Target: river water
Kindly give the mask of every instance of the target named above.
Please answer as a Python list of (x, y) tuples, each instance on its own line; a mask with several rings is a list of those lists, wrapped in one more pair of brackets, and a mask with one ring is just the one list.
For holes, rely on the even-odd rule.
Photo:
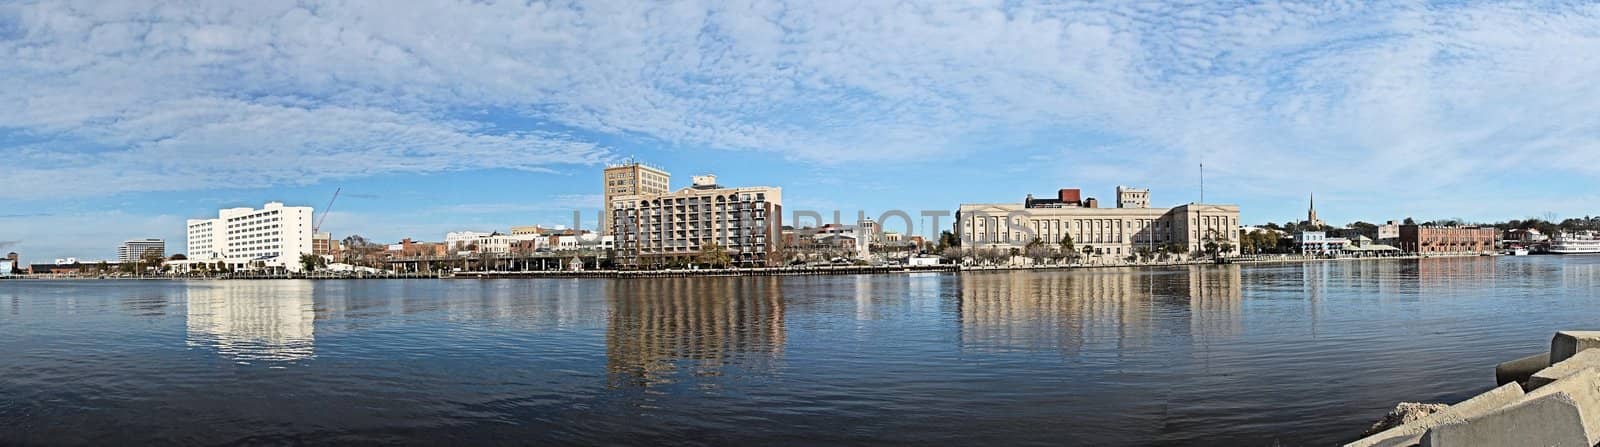
[(318, 444), (347, 443), (596, 445), (929, 445), (1326, 445), (1351, 440), (1397, 401), (1455, 402), (1493, 387), (1493, 364), (1545, 349), (1554, 330), (1600, 328), (1600, 258), (1554, 256), (1327, 262), (1271, 265), (948, 274), (660, 279), (269, 281), (0, 281), (0, 444)]

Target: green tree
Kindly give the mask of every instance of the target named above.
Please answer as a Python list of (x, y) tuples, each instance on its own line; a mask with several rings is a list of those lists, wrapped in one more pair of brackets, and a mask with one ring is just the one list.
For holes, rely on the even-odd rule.
[(697, 258), (697, 262), (709, 267), (724, 268), (730, 264), (731, 258), (724, 248), (713, 242), (709, 243), (702, 247), (700, 254)]
[(1185, 253), (1185, 249), (1183, 245), (1176, 243), (1168, 243), (1163, 247), (1166, 252), (1167, 253), (1174, 256), (1180, 256)]
[(950, 230), (940, 231), (937, 249), (942, 252), (945, 249), (951, 247), (961, 247), (961, 242), (959, 237)]
[(1035, 239), (1033, 243), (1028, 244), (1025, 250), (1026, 256), (1032, 260), (1035, 265), (1043, 264), (1046, 259), (1051, 259), (1053, 251), (1039, 240)]
[(1076, 253), (1073, 240), (1070, 234), (1066, 234), (1059, 242), (1059, 249), (1064, 253)]
[(317, 270), (326, 266), (326, 260), (321, 256), (307, 253), (300, 256), (299, 261), (304, 272), (312, 272)]

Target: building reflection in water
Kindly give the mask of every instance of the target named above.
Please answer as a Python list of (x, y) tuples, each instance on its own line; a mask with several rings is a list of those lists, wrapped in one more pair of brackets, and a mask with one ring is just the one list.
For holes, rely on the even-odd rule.
[(723, 375), (729, 367), (747, 370), (770, 370), (782, 355), (785, 344), (784, 305), (778, 277), (745, 277), (741, 278), (673, 278), (608, 281), (606, 285), (609, 311), (606, 337), (608, 368), (613, 386), (649, 386), (674, 383), (689, 376)]
[(1190, 335), (1200, 342), (1211, 337), (1229, 337), (1238, 335), (1242, 330), (1242, 268), (1237, 265), (1216, 265), (1208, 266), (1192, 265), (1187, 267), (1187, 288), (1169, 291), (1175, 296), (1187, 296)]
[(314, 334), (313, 283), (309, 281), (213, 281), (200, 284), (191, 283), (185, 290), (187, 315), (187, 346), (214, 350), (219, 356), (239, 361), (290, 361), (311, 358), (314, 354)]
[[(1188, 266), (1186, 270), (1110, 269), (1044, 272), (967, 273), (960, 275), (960, 321), (962, 346), (967, 349), (992, 350), (1058, 351), (1072, 355), (1093, 344), (1108, 344), (1120, 349), (1150, 346), (1158, 335), (1187, 330), (1193, 337), (1230, 336), (1240, 333), (1241, 272), (1238, 266)], [(1187, 314), (1188, 328), (1164, 326), (1185, 320), (1169, 314), (1176, 312)]]

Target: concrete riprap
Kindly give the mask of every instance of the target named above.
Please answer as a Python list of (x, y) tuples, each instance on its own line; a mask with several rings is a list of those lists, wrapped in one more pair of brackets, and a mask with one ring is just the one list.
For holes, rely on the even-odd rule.
[(1535, 445), (1546, 446), (1592, 446), (1600, 441), (1600, 369), (1585, 368), (1528, 393), (1516, 401), (1478, 416), (1435, 426), (1424, 434), (1421, 445), (1438, 447)]
[(1346, 447), (1416, 446), (1427, 430), (1441, 424), (1463, 421), (1480, 416), (1522, 398), (1525, 394), (1519, 385), (1514, 383), (1504, 385), (1451, 406), (1444, 410), (1414, 421), (1378, 433), (1347, 444)]
[(1528, 391), (1533, 391), (1586, 368), (1600, 368), (1600, 349), (1583, 350), (1560, 362), (1543, 369), (1532, 375), (1525, 381), (1523, 388)]
[(1542, 352), (1498, 364), (1495, 369), (1496, 380), (1497, 386), (1515, 382), (1520, 383), (1526, 382), (1533, 374), (1550, 366), (1549, 360), (1551, 355), (1547, 352)]
[(1400, 424), (1350, 443), (1345, 447), (1398, 446), (1494, 446), (1517, 445), (1564, 446), (1600, 446), (1600, 348), (1600, 335), (1600, 331), (1560, 331), (1553, 336), (1549, 352), (1530, 355), (1495, 365), (1495, 379), (1499, 387), (1431, 414), (1417, 418), (1418, 412), (1386, 417)]
[(1600, 331), (1561, 331), (1556, 333), (1551, 342), (1550, 359), (1549, 364), (1553, 365), (1569, 358), (1584, 350), (1600, 347)]

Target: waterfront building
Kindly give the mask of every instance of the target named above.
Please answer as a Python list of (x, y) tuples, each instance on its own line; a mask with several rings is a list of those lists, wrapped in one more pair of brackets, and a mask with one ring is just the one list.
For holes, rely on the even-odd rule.
[(1098, 208), (1093, 198), (1081, 199), (1078, 189), (1061, 189), (1056, 199), (1036, 199), (1029, 195), (1023, 203), (961, 204), (957, 212), (955, 232), (968, 246), (982, 248), (1024, 248), (1035, 236), (1048, 245), (1058, 244), (1064, 237), (1071, 236), (1077, 250), (1091, 249), (1094, 254), (1128, 256), (1142, 248), (1155, 251), (1174, 244), (1183, 248), (1185, 253), (1203, 251), (1207, 239), (1232, 245), (1231, 254), (1238, 254), (1238, 205), (1192, 203), (1169, 208)]
[(301, 270), (300, 255), (313, 253), (312, 217), (314, 208), (307, 206), (289, 207), (280, 202), (268, 202), (260, 210), (246, 207), (221, 209), (217, 218), (187, 220), (187, 249), (189, 261), (200, 262), (220, 262), (235, 270), (276, 269), (297, 272)]
[(447, 233), (444, 239), (444, 243), (448, 251), (459, 254), (509, 254), (516, 241), (534, 239), (538, 236), (526, 235), (515, 236), (494, 232), (461, 231)]
[(0, 277), (8, 276), (12, 275), (15, 268), (14, 260), (5, 259), (0, 261)]
[(547, 246), (549, 250), (554, 251), (606, 250), (614, 249), (614, 235), (601, 236), (595, 233), (583, 232), (575, 234), (565, 234), (551, 235)]
[(163, 239), (155, 238), (149, 238), (145, 239), (124, 241), (118, 248), (118, 262), (132, 262), (141, 260), (147, 251), (154, 250), (164, 258), (166, 256), (165, 243)]
[(415, 241), (410, 238), (404, 238), (399, 243), (387, 245), (387, 253), (391, 259), (398, 257), (406, 258), (419, 257), (441, 257), (447, 255), (447, 246), (445, 243), (433, 242), (423, 242)]
[(1495, 249), (1496, 230), (1490, 227), (1462, 226), (1402, 225), (1400, 229), (1399, 248), (1407, 253), (1426, 254), (1463, 254), (1488, 252)]
[(620, 195), (607, 202), (611, 217), (610, 234), (615, 235), (617, 266), (624, 268), (652, 268), (694, 263), (704, 248), (714, 245), (727, 252), (732, 265), (744, 267), (777, 266), (782, 260), (780, 251), (781, 205), (781, 188), (764, 186), (746, 187), (724, 187), (717, 184), (715, 175), (694, 176), (692, 186), (671, 193)]
[(6, 255), (4, 259), (10, 263), (11, 267), (10, 269), (3, 269), (10, 273), (26, 273), (24, 266), (20, 259), (20, 255), (16, 252), (11, 252)]
[[(605, 185), (599, 225), (599, 230), (602, 235), (610, 234), (610, 226), (613, 219), (611, 203), (619, 196), (646, 196), (667, 194), (670, 190), (670, 173), (657, 167), (631, 161), (626, 163), (607, 166), (604, 170)], [(517, 228), (513, 228), (513, 234), (516, 234)]]
[(1550, 238), (1536, 229), (1530, 228), (1525, 229), (1512, 229), (1505, 231), (1504, 235), (1502, 239), (1504, 243), (1525, 246), (1536, 244), (1549, 242)]
[(1349, 244), (1350, 240), (1343, 237), (1329, 237), (1325, 231), (1303, 231), (1296, 234), (1294, 238), (1298, 251), (1303, 254), (1320, 255), (1337, 255), (1342, 253)]

